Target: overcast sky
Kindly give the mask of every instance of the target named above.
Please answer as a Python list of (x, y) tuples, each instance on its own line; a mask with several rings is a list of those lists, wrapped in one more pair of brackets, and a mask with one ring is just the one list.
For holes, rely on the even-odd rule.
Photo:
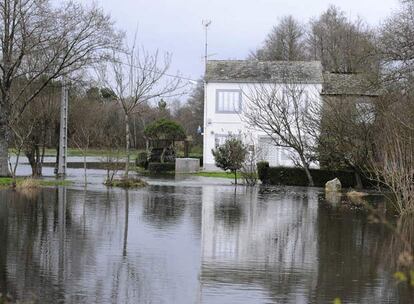
[(209, 32), (209, 54), (216, 54), (210, 59), (245, 59), (249, 52), (259, 46), (280, 17), (291, 14), (300, 21), (306, 22), (311, 18), (316, 17), (331, 4), (338, 6), (353, 18), (359, 16), (365, 19), (370, 25), (377, 25), (393, 11), (398, 7), (398, 0), (315, 0), (309, 1), (299, 0), (157, 0), (84, 0), (100, 4), (106, 12), (110, 13), (119, 28), (127, 32), (132, 36), (138, 24), (138, 36), (139, 44), (150, 50), (156, 49), (171, 52), (173, 56), (172, 72), (180, 71), (181, 74), (197, 79), (203, 74), (204, 33), (201, 23), (202, 19), (210, 19), (212, 23)]

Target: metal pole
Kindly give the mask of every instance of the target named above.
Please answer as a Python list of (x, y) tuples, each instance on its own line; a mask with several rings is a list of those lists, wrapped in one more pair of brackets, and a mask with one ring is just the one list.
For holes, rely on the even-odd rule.
[(205, 70), (205, 74), (207, 70), (208, 50), (208, 27), (210, 26), (211, 22), (211, 20), (203, 20), (202, 23), (205, 28), (205, 53), (204, 58)]
[(60, 123), (59, 146), (59, 150), (58, 167), (57, 176), (66, 176), (67, 160), (67, 136), (68, 114), (68, 90), (64, 79), (62, 82), (62, 94), (61, 98), (60, 117)]

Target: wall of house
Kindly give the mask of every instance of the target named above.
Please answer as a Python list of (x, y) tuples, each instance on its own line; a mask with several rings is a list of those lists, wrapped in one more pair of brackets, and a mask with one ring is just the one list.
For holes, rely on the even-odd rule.
[[(246, 123), (243, 118), (243, 113), (249, 100), (249, 92), (254, 92), (258, 85), (253, 83), (219, 83), (209, 82), (205, 86), (204, 129), (204, 149), (203, 147), (204, 170), (219, 170), (214, 164), (214, 159), (211, 150), (215, 148), (217, 143), (222, 144), (227, 136), (230, 134), (240, 137), (246, 145), (253, 145), (257, 148), (258, 154), (260, 159), (269, 161), (271, 166), (276, 166), (293, 167), (294, 163), (291, 158), (294, 153), (289, 148), (275, 147), (269, 137), (263, 132), (254, 128)], [(241, 113), (223, 113), (217, 111), (217, 92), (221, 90), (241, 90)], [(307, 92), (318, 97), (321, 90), (321, 85), (308, 84), (310, 85), (304, 85)], [(319, 167), (315, 163), (313, 167)]]

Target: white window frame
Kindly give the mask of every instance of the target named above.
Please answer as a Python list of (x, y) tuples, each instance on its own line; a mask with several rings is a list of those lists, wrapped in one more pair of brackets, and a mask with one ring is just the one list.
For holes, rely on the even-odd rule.
[[(226, 114), (237, 114), (241, 113), (242, 105), (242, 93), (241, 89), (217, 89), (216, 92), (215, 113)], [(239, 97), (238, 99), (239, 105), (239, 106), (237, 110), (230, 111), (232, 110), (220, 110), (219, 107), (219, 95), (222, 93), (238, 93)]]

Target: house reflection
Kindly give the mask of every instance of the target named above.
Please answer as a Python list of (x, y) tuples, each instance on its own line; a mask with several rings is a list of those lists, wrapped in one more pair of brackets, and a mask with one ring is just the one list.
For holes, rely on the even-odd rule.
[(203, 292), (208, 294), (208, 288), (213, 287), (216, 283), (239, 284), (254, 284), (265, 285), (268, 289), (269, 297), (285, 297), (297, 287), (293, 282), (303, 286), (311, 286), (316, 284), (317, 260), (317, 235), (314, 224), (317, 220), (318, 212), (317, 195), (312, 190), (298, 193), (283, 192), (266, 199), (258, 195), (258, 189), (244, 190), (239, 189), (235, 192), (231, 187), (221, 188), (204, 186), (202, 196), (202, 260), (201, 281)]

